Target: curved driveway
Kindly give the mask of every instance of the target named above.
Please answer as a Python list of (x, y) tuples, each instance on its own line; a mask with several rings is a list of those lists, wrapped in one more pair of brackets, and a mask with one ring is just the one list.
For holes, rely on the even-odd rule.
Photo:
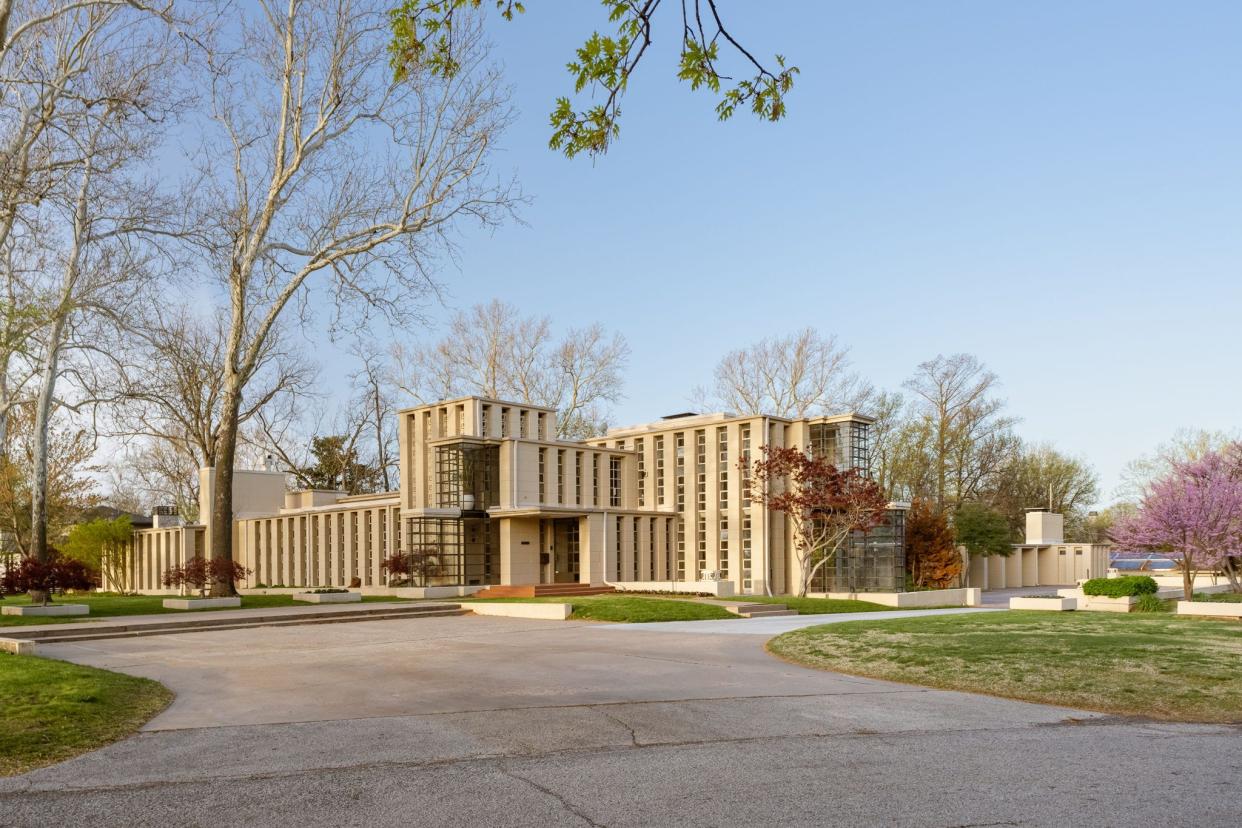
[[(764, 653), (759, 621), (629, 626), (476, 617), (454, 617), (198, 633), (46, 647), (48, 655), (159, 679), (179, 694), (176, 702), (140, 735), (70, 762), (0, 782), (0, 824), (184, 825), (769, 825), (1122, 825), (1138, 812), (1151, 824), (1235, 825), (1238, 815), (1242, 736), (1236, 727), (1163, 725), (838, 675), (785, 664)], [(710, 626), (742, 633), (701, 635)]]

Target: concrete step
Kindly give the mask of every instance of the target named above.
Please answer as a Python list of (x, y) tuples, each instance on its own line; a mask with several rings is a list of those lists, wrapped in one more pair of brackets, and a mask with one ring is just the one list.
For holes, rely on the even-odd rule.
[(406, 607), (387, 606), (368, 610), (347, 612), (341, 611), (298, 614), (285, 613), (214, 619), (204, 618), (185, 619), (177, 622), (137, 623), (114, 625), (104, 622), (90, 622), (62, 625), (58, 629), (24, 631), (20, 628), (0, 629), (4, 637), (44, 643), (56, 643), (123, 638), (274, 626), (287, 626), (466, 615), (468, 611), (455, 604), (435, 604)]
[(797, 611), (785, 609), (780, 610), (766, 610), (741, 613), (742, 617), (747, 618), (777, 617), (782, 616), (794, 616), (799, 614)]

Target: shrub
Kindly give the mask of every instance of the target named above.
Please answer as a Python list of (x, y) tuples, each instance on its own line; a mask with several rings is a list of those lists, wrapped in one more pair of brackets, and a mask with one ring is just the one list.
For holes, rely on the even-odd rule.
[(1097, 578), (1086, 581), (1082, 587), (1085, 595), (1093, 596), (1118, 598), (1145, 595), (1153, 595), (1158, 591), (1158, 587), (1154, 579), (1149, 576), (1122, 576), (1115, 578)]
[(217, 581), (237, 582), (252, 571), (233, 560), (206, 560), (200, 557), (196, 557), (187, 562), (184, 566), (170, 568), (163, 574), (162, 582), (165, 586), (179, 588), (183, 586), (193, 587), (203, 593), (210, 584)]
[(48, 562), (40, 562), (31, 557), (23, 557), (18, 564), (7, 569), (4, 576), (3, 591), (17, 593), (25, 592), (50, 593), (55, 590), (91, 590), (97, 585), (94, 574), (81, 562), (64, 557), (57, 550), (51, 549)]
[(1160, 598), (1154, 594), (1148, 593), (1139, 596), (1132, 608), (1134, 612), (1168, 612), (1169, 608), (1165, 600)]

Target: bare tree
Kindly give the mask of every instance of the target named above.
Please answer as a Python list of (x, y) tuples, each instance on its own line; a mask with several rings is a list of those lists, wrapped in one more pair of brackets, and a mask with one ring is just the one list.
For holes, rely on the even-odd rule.
[[(222, 313), (205, 318), (187, 307), (154, 304), (144, 310), (141, 320), (133, 325), (119, 396), (126, 402), (116, 409), (112, 425), (113, 434), (135, 447), (142, 468), (141, 488), (152, 497), (175, 505), (186, 520), (198, 520), (198, 468), (215, 465), (219, 433), (222, 426), (228, 320)], [(253, 444), (258, 453), (267, 454), (279, 437), (301, 418), (303, 410), (314, 398), (317, 369), (293, 338), (278, 325), (269, 336), (238, 410), (239, 442)]]
[[(31, 555), (39, 562), (48, 559), (47, 510), (48, 442), (52, 416), (57, 407), (79, 408), (110, 398), (110, 384), (97, 382), (113, 359), (112, 349), (101, 345), (123, 328), (147, 282), (157, 275), (147, 240), (166, 231), (167, 205), (152, 185), (137, 178), (142, 165), (152, 157), (160, 137), (162, 122), (177, 106), (167, 67), (169, 33), (163, 22), (127, 9), (89, 6), (58, 18), (73, 36), (83, 31), (92, 33), (82, 48), (89, 53), (89, 67), (74, 80), (72, 105), (81, 109), (62, 138), (75, 158), (48, 187), (42, 206), (24, 219), (24, 231), (38, 233), (38, 244), (48, 249), (47, 267), (35, 283), (41, 323), (34, 333), (39, 345), (33, 432)], [(65, 377), (80, 398), (70, 403), (60, 384)]]
[(729, 352), (716, 365), (712, 389), (696, 391), (696, 398), (703, 403), (746, 414), (765, 414), (793, 418), (861, 409), (873, 391), (850, 367), (849, 349), (839, 344), (835, 336), (824, 336), (811, 327), (793, 334), (764, 339), (747, 347)]
[(913, 417), (906, 436), (907, 450), (915, 456), (914, 464), (926, 468), (930, 476), (929, 491), (915, 491), (932, 498), (941, 510), (978, 496), (985, 488), (988, 476), (995, 473), (1020, 445), (1011, 430), (1017, 420), (1003, 415), (1004, 400), (992, 396), (1000, 381), (975, 357), (968, 354), (955, 354), (947, 357), (942, 355), (919, 365), (914, 376), (903, 385), (913, 394)]
[(515, 306), (495, 299), (454, 315), (444, 336), (433, 342), (394, 347), (394, 385), (423, 403), (470, 394), (556, 408), (559, 438), (584, 438), (601, 433), (606, 426), (607, 404), (621, 400), (622, 375), (629, 356), (629, 346), (620, 334), (607, 332), (600, 324), (568, 330), (559, 339), (553, 334), (548, 317), (524, 317)]
[[(211, 48), (206, 56), (212, 99), (199, 175), (191, 191), (198, 245), (206, 266), (227, 295), (229, 317), (221, 421), (215, 447), (216, 477), (212, 519), (216, 527), (229, 527), (233, 516), (232, 485), (243, 399), (278, 321), (291, 306), (307, 312), (327, 306), (332, 328), (361, 327), (376, 313), (395, 321), (410, 319), (428, 288), (436, 256), (450, 244), (450, 233), (468, 218), (491, 226), (506, 216), (514, 197), (511, 186), (491, 179), (487, 158), (510, 114), (495, 70), (488, 67), (477, 28), (461, 28), (462, 70), (449, 78), (417, 64), (398, 82), (388, 66), (389, 17), (386, 3), (367, 0), (349, 3), (326, 0), (261, 0), (239, 15), (240, 43), (233, 49)], [(213, 532), (210, 553), (216, 560), (231, 559), (231, 532)], [(232, 582), (219, 580), (212, 592), (230, 594)]]

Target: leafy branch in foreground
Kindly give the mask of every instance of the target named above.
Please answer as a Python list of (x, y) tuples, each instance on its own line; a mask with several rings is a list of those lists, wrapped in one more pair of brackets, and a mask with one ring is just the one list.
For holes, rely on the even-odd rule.
[[(619, 134), (620, 101), (635, 70), (652, 43), (652, 20), (664, 0), (601, 0), (608, 14), (611, 33), (592, 32), (567, 65), (577, 95), (588, 89), (604, 101), (579, 110), (567, 95), (558, 97), (549, 118), (553, 131), (548, 145), (571, 158), (584, 151), (593, 156), (605, 153)], [(772, 64), (760, 62), (726, 27), (715, 0), (681, 0), (681, 46), (677, 76), (694, 90), (705, 88), (719, 96), (715, 111), (721, 121), (731, 118), (740, 109), (748, 109), (762, 120), (777, 121), (786, 115), (785, 95), (791, 90), (798, 70), (777, 53)], [(389, 54), (397, 80), (404, 78), (415, 65), (449, 78), (461, 69), (453, 27), (462, 14), (481, 8), (485, 0), (404, 0), (391, 13), (392, 40)], [(525, 11), (525, 5), (517, 0), (489, 0), (506, 21)], [(720, 68), (722, 45), (746, 68), (746, 76), (738, 78)]]

